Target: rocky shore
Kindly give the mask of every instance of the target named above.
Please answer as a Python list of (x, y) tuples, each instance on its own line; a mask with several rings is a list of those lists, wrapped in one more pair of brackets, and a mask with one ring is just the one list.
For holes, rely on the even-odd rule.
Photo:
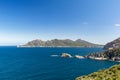
[(57, 55), (55, 54), (50, 56), (52, 57), (56, 57), (69, 58), (74, 58), (81, 59), (85, 58), (85, 56), (75, 55), (72, 56), (71, 54), (67, 53), (62, 53), (61, 55)]
[(86, 58), (98, 60), (103, 60), (116, 61), (120, 61), (120, 49), (110, 49), (112, 50), (107, 50), (102, 52), (92, 53), (86, 56)]
[[(94, 53), (91, 53), (84, 57), (86, 58), (98, 60), (104, 60), (113, 61), (120, 62), (120, 38), (118, 38), (110, 42), (103, 46), (105, 47), (103, 49), (106, 51)], [(108, 69), (102, 70), (101, 70), (97, 72), (92, 73), (85, 76), (81, 76), (76, 78), (76, 80), (120, 80), (120, 74), (119, 76), (120, 72), (120, 64), (118, 65), (116, 65)]]
[(53, 57), (62, 56), (60, 57), (67, 58), (75, 58), (80, 59), (85, 58), (97, 60), (104, 60), (113, 61), (120, 62), (120, 49), (113, 49), (111, 50), (107, 50), (102, 52), (92, 53), (89, 54), (85, 56), (75, 55), (72, 56), (71, 54), (67, 53), (63, 53), (60, 55), (50, 55)]

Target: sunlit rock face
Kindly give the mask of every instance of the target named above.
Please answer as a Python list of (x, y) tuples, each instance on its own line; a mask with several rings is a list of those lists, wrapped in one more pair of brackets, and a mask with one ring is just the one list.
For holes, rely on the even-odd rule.
[(109, 50), (117, 48), (120, 48), (120, 38), (115, 39), (114, 41), (107, 43), (104, 47), (105, 50)]

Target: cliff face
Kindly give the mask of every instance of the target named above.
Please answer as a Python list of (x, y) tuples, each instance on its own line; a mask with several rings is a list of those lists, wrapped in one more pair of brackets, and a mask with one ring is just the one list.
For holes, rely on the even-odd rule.
[(61, 47), (59, 46), (64, 47), (93, 47), (102, 46), (100, 45), (94, 44), (83, 40), (79, 39), (75, 41), (68, 39), (62, 40), (56, 39), (45, 41), (44, 41), (37, 39), (38, 40), (34, 40), (29, 42), (24, 45), (21, 46), (28, 47), (28, 46), (31, 47), (43, 47), (41, 46), (46, 47)]
[(120, 65), (114, 65), (116, 66), (112, 66), (111, 68), (103, 70), (101, 70), (97, 72), (95, 72), (91, 74), (85, 76), (77, 77), (76, 80), (120, 80), (120, 74), (119, 76), (120, 72)]
[(120, 48), (120, 38), (119, 38), (115, 40), (106, 44), (104, 47), (105, 51), (106, 50), (117, 48)]

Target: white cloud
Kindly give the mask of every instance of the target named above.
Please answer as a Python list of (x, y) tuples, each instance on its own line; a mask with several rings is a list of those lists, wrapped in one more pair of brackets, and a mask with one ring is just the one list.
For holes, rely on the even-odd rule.
[(114, 26), (120, 27), (120, 24), (114, 24)]

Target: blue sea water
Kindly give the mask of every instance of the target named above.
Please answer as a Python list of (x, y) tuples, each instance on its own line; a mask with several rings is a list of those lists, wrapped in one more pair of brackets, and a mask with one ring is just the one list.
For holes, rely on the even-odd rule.
[(18, 48), (14, 46), (6, 47), (2, 47), (1, 45), (0, 50), (0, 80), (73, 80), (77, 77), (82, 75), (86, 75), (95, 71), (102, 69), (107, 68), (115, 64), (119, 64), (118, 62), (102, 61), (92, 60), (88, 59), (84, 59), (66, 58), (56, 57), (52, 57), (49, 55), (55, 54), (59, 55), (64, 52), (69, 53), (73, 55), (77, 54), (82, 55), (86, 55), (93, 52), (98, 52), (102, 51), (102, 48)]

